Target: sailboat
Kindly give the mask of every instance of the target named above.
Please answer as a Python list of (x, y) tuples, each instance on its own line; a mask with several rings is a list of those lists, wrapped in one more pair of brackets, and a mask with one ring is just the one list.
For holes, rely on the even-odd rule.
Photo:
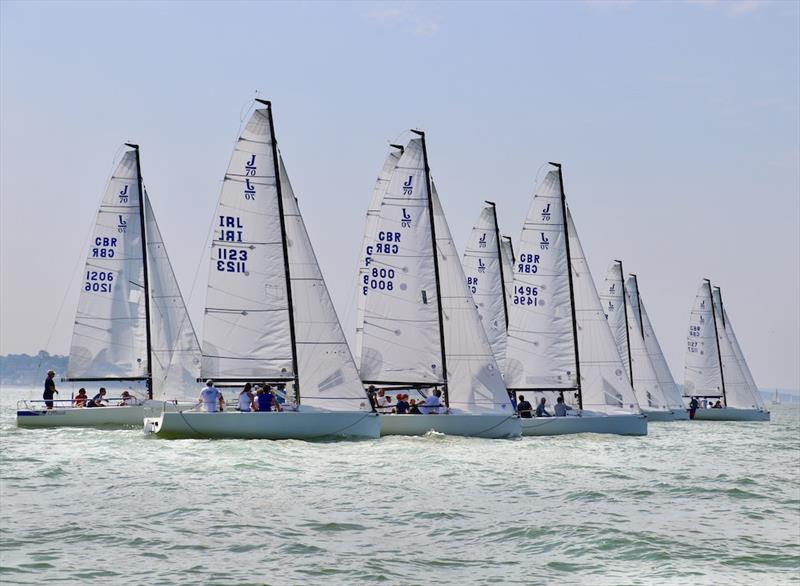
[(434, 185), (430, 178), (425, 133), (414, 130), (414, 135), (402, 149), (394, 147), (399, 157), (384, 188), (375, 186), (381, 201), (373, 200), (367, 224), (359, 293), (364, 299), (359, 303), (358, 346), (360, 350), (360, 374), (365, 385), (374, 385), (390, 391), (412, 390), (422, 398), (440, 390), (443, 403), (440, 412), (414, 415), (381, 413), (381, 435), (421, 435), (431, 431), (453, 435), (501, 438), (521, 435), (519, 420), (513, 410), (498, 367), (477, 312)]
[(551, 405), (559, 395), (571, 409), (566, 417), (543, 417), (521, 419), (523, 435), (551, 435), (589, 432), (634, 435), (646, 435), (647, 419), (641, 412), (606, 319), (566, 202), (560, 164), (551, 163), (552, 167), (535, 193), (520, 239), (520, 251), (514, 266), (513, 299), (510, 308), (506, 360), (506, 380), (509, 390), (517, 394), (524, 393), (527, 399), (542, 397), (551, 399)]
[(637, 274), (629, 274), (626, 284), (626, 288), (629, 293), (630, 306), (634, 320), (634, 328), (638, 324), (644, 342), (648, 357), (655, 371), (658, 383), (667, 405), (671, 409), (674, 420), (689, 420), (689, 415), (683, 401), (682, 393), (675, 381), (655, 333), (640, 292)]
[(699, 289), (690, 315), (685, 363), (685, 376), (684, 393), (687, 398), (693, 398), (720, 401), (722, 408), (697, 409), (693, 419), (737, 421), (769, 421), (770, 417), (744, 358), (722, 303), (721, 291), (718, 287), (713, 289), (710, 280), (705, 279)]
[(631, 292), (626, 286), (622, 260), (613, 260), (609, 267), (600, 297), (609, 326), (614, 337), (621, 360), (627, 372), (642, 411), (647, 417), (649, 422), (656, 421), (674, 421), (673, 413), (669, 406), (646, 348), (640, 322), (634, 314)]
[(375, 438), (379, 435), (378, 417), (369, 403), (321, 272), (277, 145), (270, 101), (256, 100), (262, 107), (253, 110), (235, 146), (224, 180), (214, 222), (205, 314), (201, 375), (227, 387), (253, 381), (288, 385), (290, 399), (283, 411), (257, 412), (229, 411), (210, 413), (193, 410), (166, 411), (145, 421), (145, 430), (166, 438), (223, 438), (314, 439), (334, 437)]
[(510, 240), (502, 237), (499, 230), (495, 202), (486, 201), (477, 222), (474, 226), (464, 254), (462, 263), (466, 277), (466, 284), (471, 293), (489, 342), (501, 372), (504, 372), (508, 318), (509, 291), (513, 273), (513, 260), (510, 256)]
[(66, 377), (62, 381), (113, 386), (124, 384), (135, 385), (140, 395), (133, 405), (117, 406), (117, 398), (109, 399), (109, 406), (94, 408), (73, 406), (73, 400), (56, 400), (53, 410), (40, 409), (36, 401), (22, 405), (17, 412), (17, 424), (24, 427), (91, 426), (142, 426), (146, 407), (165, 404), (170, 408), (179, 402), (195, 400), (194, 381), (199, 372), (199, 345), (174, 274), (142, 179), (139, 146), (126, 143), (129, 148), (123, 155), (110, 180), (99, 208), (85, 267), (74, 325)]
[(773, 396), (771, 403), (774, 405), (780, 405), (781, 401), (779, 395), (778, 390), (776, 389)]

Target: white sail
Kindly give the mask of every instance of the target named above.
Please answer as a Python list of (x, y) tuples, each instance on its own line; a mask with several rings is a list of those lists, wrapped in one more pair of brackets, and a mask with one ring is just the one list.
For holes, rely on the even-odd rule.
[(159, 400), (195, 400), (197, 396), (197, 379), (200, 374), (200, 347), (173, 270), (147, 194), (145, 189), (145, 217), (150, 296), (152, 377), (153, 381), (153, 398)]
[(394, 149), (387, 156), (377, 179), (372, 198), (366, 216), (365, 232), (359, 262), (359, 272), (357, 298), (357, 314), (355, 359), (357, 364), (361, 364), (362, 345), (363, 339), (362, 335), (366, 297), (369, 289), (372, 255), (376, 244), (376, 237), (382, 202), (390, 183), (392, 175), (399, 160), (402, 152)]
[(714, 308), (717, 322), (717, 330), (724, 383), (725, 406), (730, 407), (748, 409), (763, 407), (763, 401), (760, 406), (755, 396), (756, 390), (751, 387), (738, 356), (734, 349), (730, 338), (728, 325), (723, 316), (724, 309), (719, 288), (714, 288), (713, 293)]
[(513, 303), (513, 296), (514, 282), (513, 278), (515, 261), (512, 242), (511, 238), (507, 236), (501, 236), (500, 247), (501, 261), (503, 264), (505, 287), (505, 291), (507, 303), (507, 307)]
[(343, 331), (324, 280), (282, 160), (280, 160), (281, 185), (288, 249), (298, 367), (298, 381), (301, 400), (303, 405), (330, 410), (371, 410)]
[[(473, 295), (468, 287), (463, 268), (434, 185), (432, 192), (432, 197), (444, 325), (445, 347), (447, 365), (449, 405), (451, 409), (472, 412), (491, 412), (504, 411), (508, 413), (513, 412), (502, 376), (474, 301)], [(502, 305), (502, 288), (498, 288)]]
[(708, 282), (703, 282), (698, 291), (690, 315), (685, 358), (684, 385), (684, 396), (702, 395), (721, 396), (722, 392), (717, 336), (715, 331), (714, 316), (710, 285)]
[(421, 139), (415, 138), (408, 143), (395, 168), (380, 207), (375, 230), (375, 246), (369, 258), (368, 288), (365, 300), (361, 348), (360, 374), (363, 381), (438, 384), (444, 381), (433, 252), (428, 204), (428, 189), (425, 173)]
[(626, 280), (626, 286), (631, 302), (632, 313), (637, 325), (642, 332), (645, 345), (651, 363), (655, 371), (658, 382), (668, 407), (672, 409), (682, 410), (684, 407), (681, 392), (672, 375), (667, 362), (654, 331), (639, 290), (637, 279), (631, 276)]
[[(513, 281), (512, 272), (504, 273), (508, 268), (501, 263), (501, 243), (497, 240), (495, 206), (490, 204), (483, 208), (472, 232), (463, 256), (463, 266), (466, 277), (466, 284), (471, 293), (490, 345), (500, 368), (504, 370), (506, 343), (506, 295), (503, 285), (505, 279)], [(437, 240), (440, 233), (437, 226)]]
[(608, 270), (601, 299), (608, 323), (616, 342), (620, 359), (630, 375), (630, 379), (639, 405), (644, 409), (667, 410), (668, 406), (644, 341), (632, 292), (623, 282), (622, 266), (620, 262), (614, 260)]
[(244, 380), (263, 379), (278, 380), (294, 378), (289, 319), (289, 309), (274, 160), (268, 110), (260, 109), (254, 111), (236, 144), (224, 180), (213, 227), (211, 253), (204, 326), (202, 370), (203, 377)]
[(567, 214), (575, 306), (581, 374), (581, 390), (584, 409), (606, 412), (616, 412), (620, 411), (639, 412), (639, 406), (628, 376), (621, 361), (614, 338), (610, 329), (581, 244), (569, 210)]
[[(745, 359), (737, 338), (734, 332), (732, 324), (728, 316), (727, 311), (723, 305), (723, 313), (725, 321), (725, 328), (734, 353), (741, 368), (753, 397), (754, 404), (759, 408), (764, 409), (765, 403), (747, 363)], [(777, 399), (777, 389), (776, 391), (776, 401)]]
[(74, 326), (66, 378), (76, 379), (97, 378), (132, 378), (147, 377), (146, 319), (140, 207), (139, 178), (135, 150), (124, 153), (109, 183), (99, 208), (86, 263), (80, 284), (81, 290)]
[(577, 389), (577, 379), (565, 233), (559, 170), (551, 170), (536, 191), (520, 237), (518, 254), (514, 266), (512, 302), (509, 306), (509, 318), (505, 373), (506, 384), (511, 389)]

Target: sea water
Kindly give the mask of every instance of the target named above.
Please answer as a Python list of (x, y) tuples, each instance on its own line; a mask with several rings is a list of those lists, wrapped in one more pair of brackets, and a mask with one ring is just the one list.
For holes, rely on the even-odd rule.
[(686, 422), (652, 423), (647, 438), (590, 435), (491, 440), (435, 436), (318, 443), (250, 440), (165, 440), (144, 437), (141, 430), (18, 429), (13, 418), (17, 399), (38, 395), (30, 390), (3, 388), (0, 392), (0, 582), (24, 584), (65, 583), (130, 584), (539, 584), (800, 584), (800, 408), (787, 405), (773, 407), (771, 423)]

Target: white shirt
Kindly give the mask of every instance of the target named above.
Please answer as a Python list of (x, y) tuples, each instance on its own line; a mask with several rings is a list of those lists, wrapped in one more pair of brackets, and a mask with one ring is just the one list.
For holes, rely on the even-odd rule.
[(250, 411), (250, 397), (245, 393), (239, 394), (239, 411)]
[(219, 399), (222, 395), (220, 391), (215, 387), (205, 387), (200, 394), (200, 398), (203, 408), (207, 412), (217, 412), (219, 409), (218, 405), (219, 403)]
[(422, 414), (439, 414), (439, 409), (438, 409), (441, 405), (440, 399), (435, 394), (431, 394), (431, 395), (427, 397), (421, 407)]

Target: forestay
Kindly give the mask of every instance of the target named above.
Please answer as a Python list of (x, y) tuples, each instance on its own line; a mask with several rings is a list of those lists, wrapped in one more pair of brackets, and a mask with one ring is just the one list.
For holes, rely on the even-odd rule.
[(471, 292), (468, 287), (463, 268), (434, 185), (432, 192), (433, 208), (444, 324), (445, 348), (447, 360), (449, 405), (451, 409), (472, 412), (489, 412), (504, 411), (511, 414), (512, 409), (499, 367), (483, 326)]
[(720, 358), (724, 377), (725, 403), (727, 407), (750, 409), (758, 408), (759, 406), (755, 399), (756, 390), (751, 387), (728, 334), (727, 320), (723, 318), (723, 306), (719, 289), (715, 288), (713, 292), (714, 310), (716, 314), (718, 336), (720, 351)]
[(509, 318), (505, 374), (507, 386), (511, 389), (527, 390), (546, 389), (577, 389), (574, 340), (562, 198), (559, 170), (550, 170), (536, 191), (521, 233), (518, 255), (514, 265), (512, 298), (509, 307)]
[(365, 297), (361, 350), (360, 375), (364, 382), (441, 384), (444, 380), (431, 229), (428, 207), (428, 192), (421, 138), (410, 140), (393, 171), (377, 217), (373, 252), (364, 260), (370, 266), (367, 285), (360, 285), (359, 293)]
[(652, 365), (655, 371), (659, 386), (669, 408), (680, 410), (684, 408), (681, 392), (674, 380), (667, 362), (656, 336), (638, 287), (638, 280), (631, 275), (626, 282), (626, 288), (629, 293), (631, 312), (638, 328), (642, 332), (645, 346)]
[(279, 159), (282, 195), (288, 248), (289, 272), (291, 281), (300, 395), (303, 405), (330, 410), (349, 410), (370, 409), (352, 356), (324, 280), (282, 160)]
[(74, 326), (66, 378), (76, 379), (99, 378), (147, 378), (147, 354), (144, 270), (140, 218), (139, 174), (135, 151), (127, 151), (122, 157), (109, 183), (99, 208), (85, 267), (80, 283), (81, 289)]
[(641, 407), (653, 409), (667, 409), (667, 405), (644, 342), (636, 315), (632, 292), (624, 286), (621, 262), (613, 261), (607, 272), (601, 299), (608, 323), (617, 345), (619, 357), (628, 373), (638, 402)]
[(260, 109), (253, 112), (236, 144), (225, 176), (213, 226), (210, 264), (204, 325), (202, 371), (204, 377), (249, 380), (289, 380), (294, 378), (285, 267), (272, 141), (268, 110)]
[(599, 296), (590, 272), (587, 261), (570, 213), (568, 208), (567, 213), (576, 318), (578, 329), (577, 334), (581, 365), (581, 390), (584, 409), (606, 412), (616, 412), (620, 411), (639, 412), (639, 406), (627, 374), (621, 361), (615, 342), (604, 313)]
[(690, 315), (687, 337), (687, 345), (685, 357), (685, 376), (684, 396), (702, 395), (722, 396), (721, 374), (710, 285), (707, 281), (703, 281), (698, 291)]
[(151, 326), (153, 398), (160, 400), (195, 400), (197, 395), (197, 379), (200, 374), (200, 347), (173, 270), (147, 194), (145, 189), (145, 213), (147, 252), (149, 271)]
[(374, 187), (372, 199), (366, 215), (366, 223), (361, 256), (359, 260), (359, 273), (357, 297), (357, 314), (355, 360), (357, 364), (361, 364), (365, 304), (371, 278), (370, 273), (372, 258), (376, 243), (376, 237), (382, 203), (389, 186), (393, 173), (402, 153), (402, 150), (394, 150), (387, 155)]
[[(501, 245), (496, 234), (496, 224), (495, 205), (489, 204), (483, 208), (470, 236), (463, 257), (463, 266), (466, 277), (466, 284), (471, 293), (490, 345), (501, 371), (504, 369), (506, 344), (506, 303), (503, 284), (505, 279), (513, 280), (513, 276), (501, 262)], [(437, 226), (437, 241), (439, 238), (439, 231)]]

